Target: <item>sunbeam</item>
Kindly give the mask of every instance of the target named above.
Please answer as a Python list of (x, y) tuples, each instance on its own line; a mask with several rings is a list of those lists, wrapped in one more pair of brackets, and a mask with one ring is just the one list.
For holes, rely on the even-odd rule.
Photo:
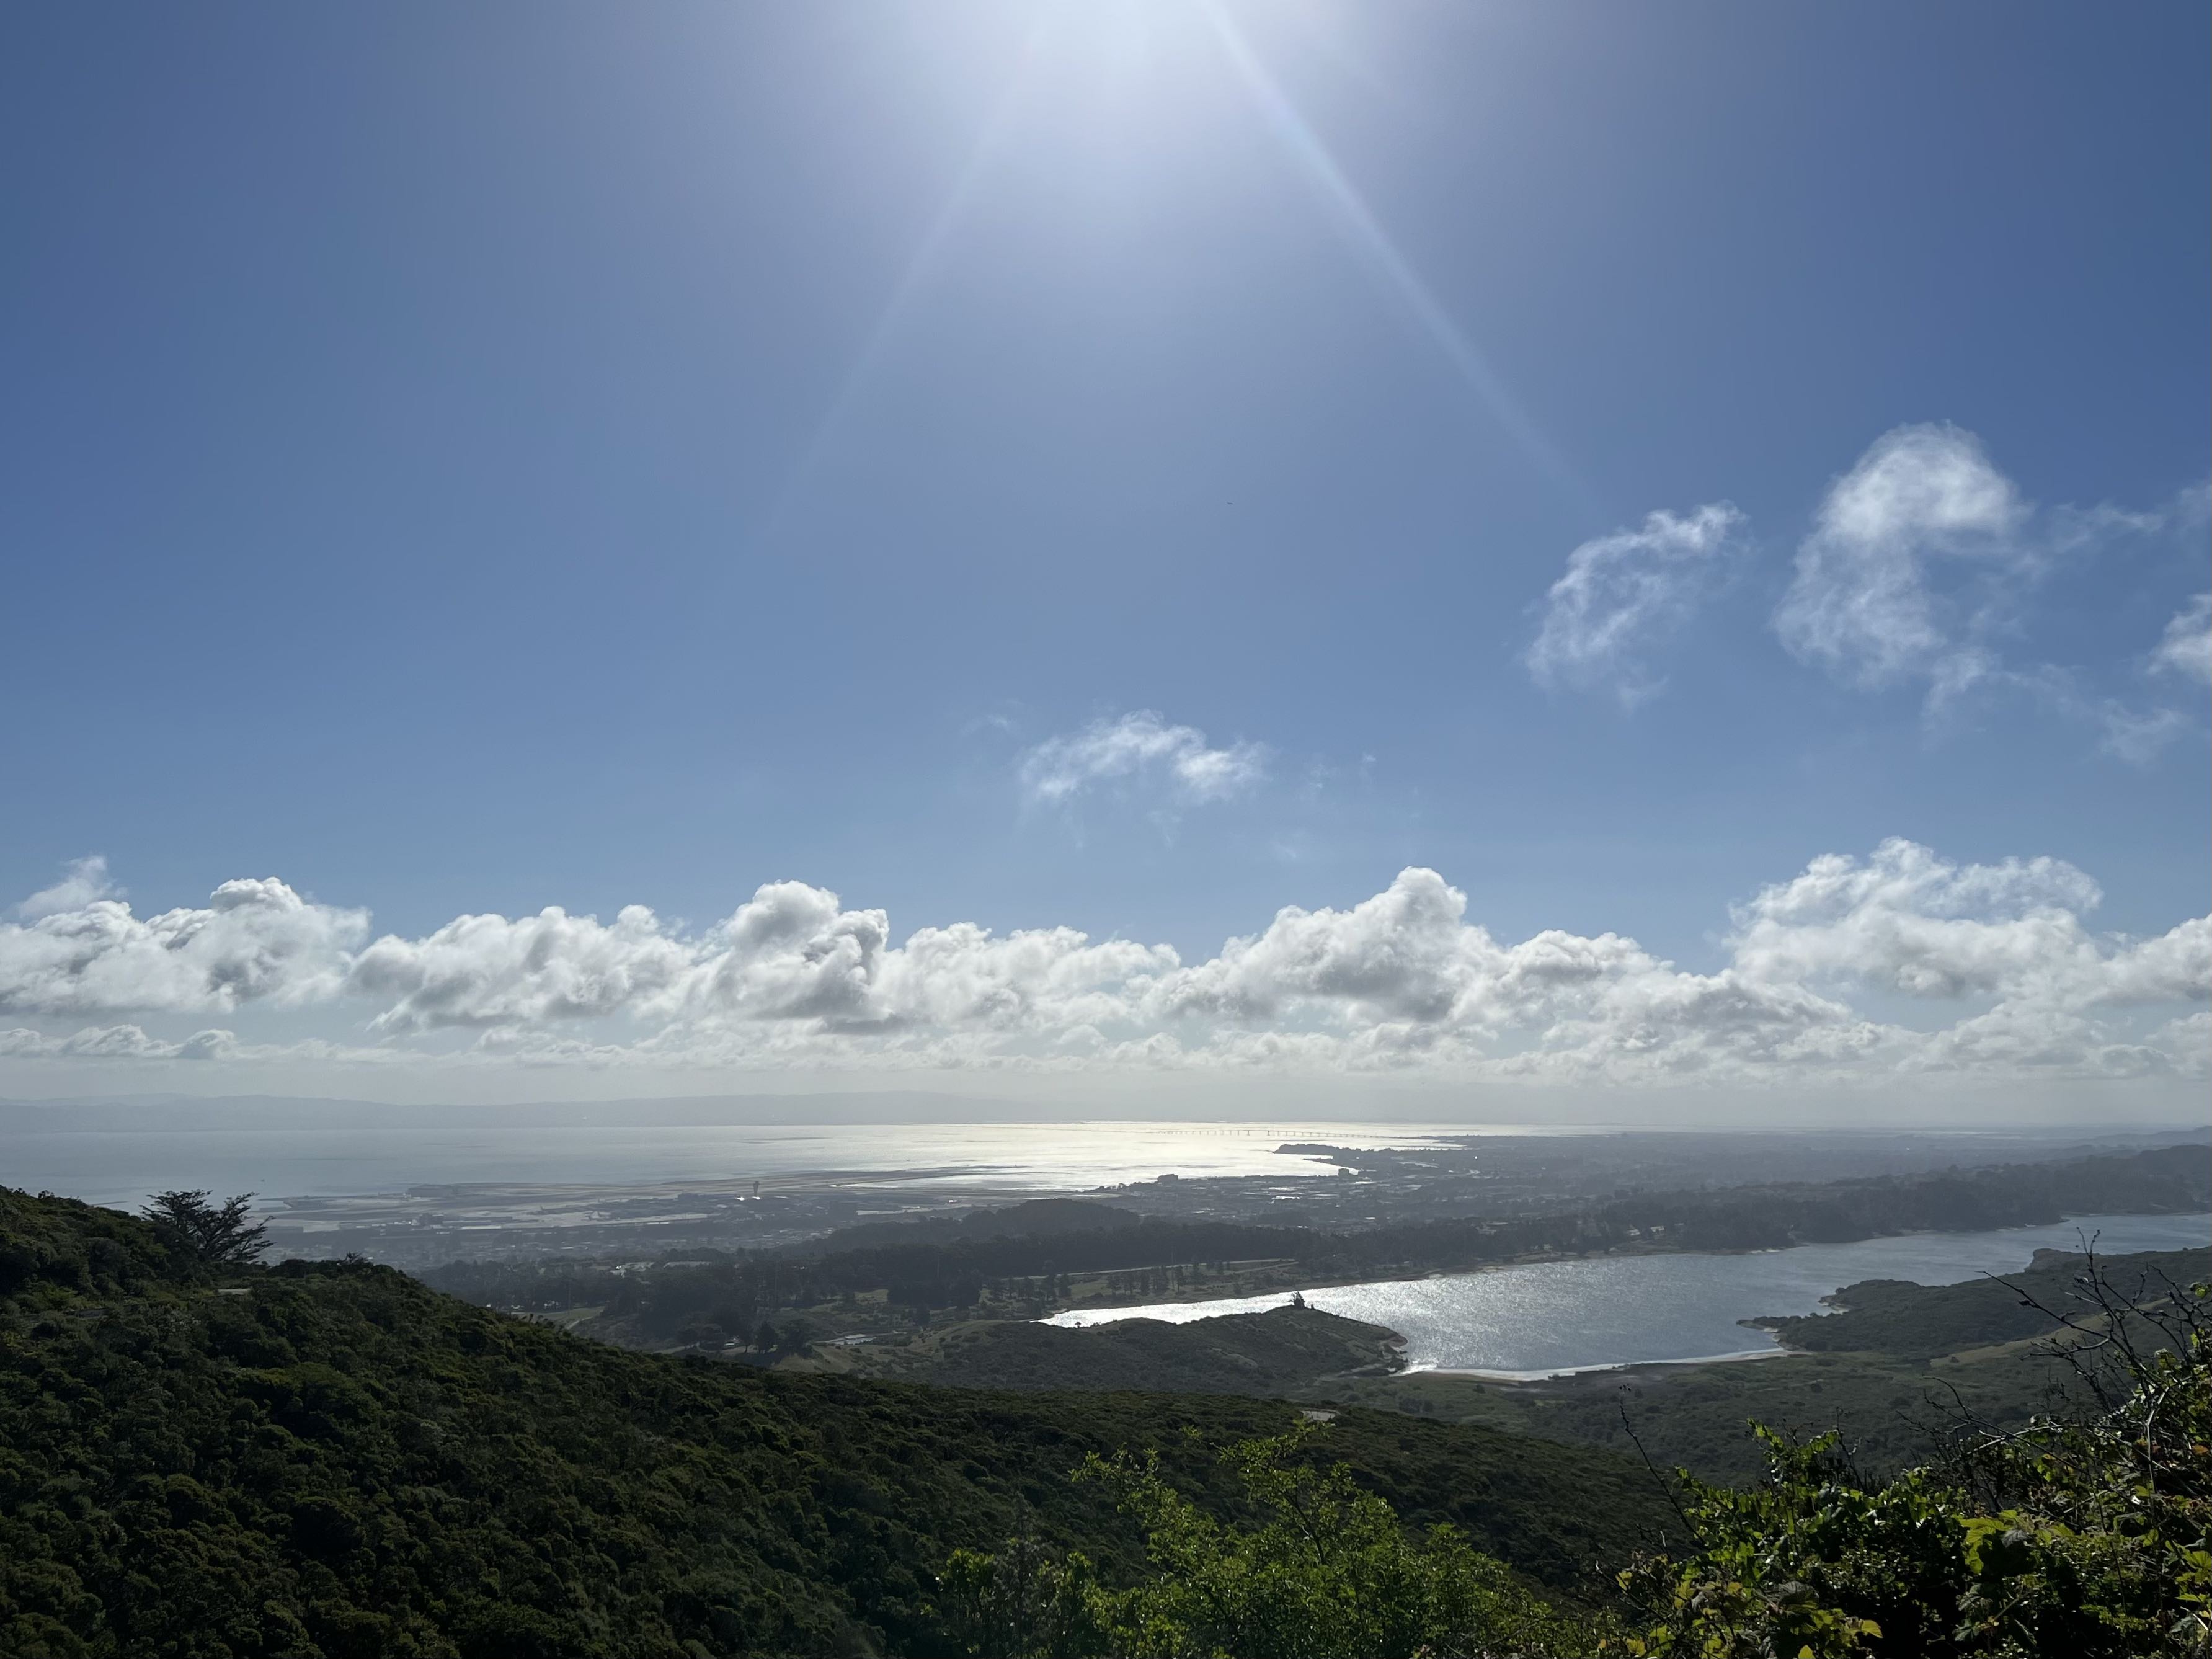
[(1595, 494), (1531, 419), (1513, 393), (1437, 298), (1375, 216), (1334, 156), (1283, 91), (1218, 0), (1206, 0), (1204, 8), (1237, 77), (1361, 263), (1395, 300), (1496, 420), (1546, 474), (1595, 513), (1599, 510)]
[(911, 311), (916, 297), (940, 263), (946, 246), (1004, 141), (1030, 79), (1048, 18), (1041, 12), (1025, 33), (1016, 64), (1004, 82), (959, 172), (842, 378), (759, 526), (763, 538), (774, 534), (832, 447), (840, 428)]

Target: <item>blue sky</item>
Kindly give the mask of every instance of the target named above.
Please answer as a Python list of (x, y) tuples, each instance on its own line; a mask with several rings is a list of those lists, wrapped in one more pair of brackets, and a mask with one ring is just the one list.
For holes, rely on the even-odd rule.
[[(1750, 974), (1743, 907), (1828, 854), (1873, 869), (1893, 837), (1963, 875), (1902, 878), (1913, 916), (2008, 930), (2060, 912), (2106, 969), (2212, 904), (2202, 616), (2207, 574), (2207, 14), (2194, 6), (1547, 7), (1030, 3), (1000, 5), (46, 8), (0, 21), (0, 151), (14, 256), (0, 264), (0, 533), (9, 592), (0, 893), (46, 893), (0, 942), (0, 1087), (18, 1094), (184, 1076), (192, 1034), (218, 1029), (357, 1094), (378, 1045), (520, 1044), (550, 1068), (705, 1018), (611, 994), (396, 1014), (432, 969), (362, 969), (373, 939), (421, 943), (459, 915), (598, 917), (646, 905), (699, 972), (709, 935), (764, 883), (809, 883), (889, 928), (1069, 929), (1172, 951), (1195, 975), (1288, 904), (1344, 915), (1430, 868), (1498, 942), (1625, 935), (1686, 975)], [(1375, 993), (1364, 968), (1226, 998), (1061, 1011), (988, 1057), (1100, 1065), (1170, 1027), (1340, 1043), (1244, 1060), (1325, 1072), (1377, 1029), (1419, 1028), (1416, 1070), (1546, 1053), (1589, 1010), (1480, 1014), (1457, 979), (1449, 1054), (1433, 1048), (1437, 992)], [(307, 981), (247, 980), (137, 935), (162, 984), (28, 931), (125, 896), (137, 921), (267, 877), (335, 915)], [(2080, 990), (2034, 1016), (2097, 1026), (2037, 1076), (2106, 1079), (2141, 1049), (2144, 1089), (2201, 1091), (2203, 975), (2189, 935), (2168, 996)], [(1799, 963), (1790, 985), (1906, 1030), (2021, 1009), (2028, 979), (1926, 978), (1880, 952)], [(840, 1034), (967, 1029), (939, 1003), (884, 1006), (779, 1002), (769, 1046), (683, 1050), (696, 1078), (885, 1059)], [(1878, 1042), (1818, 1062), (1885, 1079), (1907, 1062)], [(1971, 874), (2042, 858), (2087, 874), (2014, 880)], [(237, 1047), (217, 1054), (227, 1086), (260, 1075)], [(515, 963), (465, 972), (514, 990)]]

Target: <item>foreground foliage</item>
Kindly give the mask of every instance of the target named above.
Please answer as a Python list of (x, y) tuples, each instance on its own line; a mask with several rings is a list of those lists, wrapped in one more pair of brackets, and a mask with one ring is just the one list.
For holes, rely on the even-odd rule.
[(2212, 1656), (2212, 1333), (2204, 1285), (2118, 1288), (2091, 1263), (2071, 1306), (2045, 1310), (2064, 1328), (2060, 1350), (2101, 1409), (2071, 1420), (2042, 1420), (2008, 1436), (1964, 1432), (1947, 1461), (1880, 1484), (1859, 1480), (1834, 1436), (1797, 1445), (1768, 1435), (1769, 1477), (1751, 1490), (1730, 1490), (1683, 1478), (1699, 1549), (1681, 1559), (1651, 1559), (1623, 1579), (1656, 1613), (1650, 1629), (1623, 1645), (1636, 1656), (1985, 1656), (1989, 1659), (2146, 1659), (2149, 1655)]
[(1310, 1428), (1287, 1436), (1246, 1442), (1223, 1454), (1249, 1502), (1250, 1520), (1228, 1523), (1198, 1509), (1163, 1477), (1158, 1457), (1090, 1457), (1073, 1478), (1104, 1486), (1145, 1530), (1147, 1570), (1136, 1585), (1117, 1589), (1102, 1585), (1093, 1563), (1079, 1553), (1057, 1561), (1026, 1540), (996, 1556), (958, 1551), (943, 1577), (945, 1619), (962, 1652), (992, 1659), (1030, 1655), (1070, 1659), (1127, 1655), (1134, 1659), (1203, 1659), (1219, 1654), (1297, 1659), (1345, 1655), (1402, 1659), (1413, 1656), (1569, 1655), (1589, 1652), (1594, 1629), (1534, 1594), (1503, 1563), (1474, 1549), (1449, 1524), (1413, 1538), (1384, 1501), (1359, 1488), (1345, 1464), (1317, 1468), (1301, 1457)]

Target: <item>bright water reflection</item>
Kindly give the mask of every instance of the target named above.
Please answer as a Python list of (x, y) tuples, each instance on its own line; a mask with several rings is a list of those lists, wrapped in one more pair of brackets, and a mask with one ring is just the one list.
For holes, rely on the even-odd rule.
[(915, 1176), (941, 1188), (969, 1185), (1060, 1193), (1159, 1176), (1323, 1176), (1332, 1166), (1275, 1151), (1285, 1141), (1321, 1142), (1358, 1148), (1425, 1145), (1437, 1134), (1510, 1135), (1555, 1133), (1516, 1126), (1304, 1122), (1100, 1121), (1039, 1124), (826, 1125), (545, 1125), (390, 1129), (356, 1123), (327, 1127), (0, 1133), (0, 1183), (129, 1207), (151, 1192), (184, 1186), (258, 1193), (269, 1197), (384, 1193), (431, 1183), (640, 1183), (706, 1179), (755, 1179), (828, 1170)]
[[(1308, 1303), (1329, 1312), (1389, 1327), (1407, 1338), (1409, 1367), (1527, 1377), (1632, 1364), (1772, 1355), (1781, 1351), (1771, 1334), (1738, 1323), (1747, 1317), (1820, 1312), (1820, 1297), (1847, 1284), (1881, 1277), (1936, 1285), (2021, 1269), (2039, 1248), (2078, 1249), (2086, 1231), (2106, 1254), (2203, 1247), (2212, 1242), (2212, 1215), (2190, 1216), (2092, 1216), (2053, 1225), (1968, 1234), (1927, 1234), (1737, 1255), (1665, 1255), (1532, 1264), (1470, 1274), (1326, 1288), (1304, 1292)], [(1255, 1297), (1066, 1313), (1048, 1322), (1075, 1327), (1142, 1316), (1176, 1322), (1280, 1306), (1287, 1293)]]

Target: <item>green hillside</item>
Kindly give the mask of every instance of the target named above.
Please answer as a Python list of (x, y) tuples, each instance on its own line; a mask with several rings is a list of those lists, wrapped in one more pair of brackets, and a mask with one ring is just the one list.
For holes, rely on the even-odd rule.
[[(1295, 1409), (1255, 1400), (1128, 1394), (1013, 1395), (802, 1376), (623, 1351), (460, 1303), (392, 1271), (356, 1261), (211, 1271), (139, 1220), (74, 1202), (0, 1191), (0, 1651), (11, 1656), (544, 1656), (941, 1651), (937, 1577), (953, 1549), (1022, 1537), (1085, 1552), (1107, 1573), (1134, 1573), (1143, 1539), (1107, 1494), (1066, 1478), (1087, 1455), (1157, 1451), (1165, 1479), (1209, 1513), (1232, 1516), (1243, 1500), (1216, 1456), (1227, 1443), (1291, 1427)], [(1596, 1593), (1594, 1564), (1619, 1565), (1674, 1522), (1667, 1502), (1640, 1466), (1614, 1455), (1353, 1409), (1316, 1437), (1317, 1451), (1418, 1526), (1452, 1522), (1474, 1547), (1570, 1595)]]
[(943, 1386), (1027, 1390), (1084, 1389), (1280, 1396), (1328, 1377), (1348, 1374), (1388, 1376), (1400, 1365), (1399, 1339), (1389, 1329), (1303, 1306), (1285, 1306), (1262, 1313), (1222, 1316), (1179, 1325), (1147, 1318), (1120, 1321), (1096, 1328), (1069, 1329), (1027, 1322), (977, 1322), (902, 1345), (832, 1349), (818, 1364)]
[[(2086, 1265), (2086, 1258), (2045, 1252), (2037, 1266), (2021, 1272), (1936, 1287), (1893, 1280), (1866, 1280), (1843, 1287), (1827, 1299), (1841, 1310), (1832, 1314), (1761, 1320), (1789, 1348), (1817, 1352), (1867, 1352), (1917, 1360), (2046, 1336), (2051, 1321), (2025, 1299), (2031, 1297), (2047, 1304), (2061, 1302)], [(2212, 1248), (2195, 1250), (2144, 1253), (2110, 1259), (2106, 1266), (2126, 1285), (2152, 1293), (2212, 1277)]]

